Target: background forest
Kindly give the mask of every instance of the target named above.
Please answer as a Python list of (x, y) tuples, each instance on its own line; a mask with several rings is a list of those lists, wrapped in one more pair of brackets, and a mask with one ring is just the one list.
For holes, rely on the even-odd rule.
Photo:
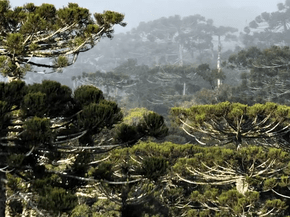
[(74, 3), (58, 10), (51, 4), (36, 5), (29, 3), (12, 9), (8, 0), (0, 1), (0, 71), (6, 81), (0, 83), (0, 216), (40, 216), (77, 217), (118, 216), (122, 217), (209, 216), (290, 216), (290, 154), (290, 93), (289, 66), (290, 0), (278, 4), (275, 12), (259, 14), (241, 33), (234, 27), (214, 25), (214, 21), (197, 14), (185, 17), (176, 15), (142, 23), (127, 33), (113, 34), (114, 25), (126, 26), (124, 15), (113, 11), (91, 14), (89, 10)]
[[(197, 14), (192, 16), (182, 17), (176, 15), (147, 22), (141, 22), (138, 27), (134, 28), (126, 33), (115, 34), (113, 39), (103, 38), (95, 48), (79, 56), (76, 63), (63, 69), (63, 74), (56, 74), (40, 75), (28, 71), (26, 78), (26, 83), (41, 82), (44, 78), (59, 81), (73, 89), (84, 84), (91, 84), (101, 89), (105, 95), (110, 97), (127, 109), (138, 107), (144, 107), (166, 116), (171, 107), (180, 105), (188, 100), (187, 106), (197, 103), (210, 103), (228, 100), (243, 102), (233, 98), (252, 94), (234, 90), (238, 87), (242, 88), (246, 85), (252, 85), (256, 82), (251, 72), (252, 64), (244, 65), (233, 68), (226, 64), (231, 56), (237, 55), (241, 52), (247, 52), (252, 55), (249, 49), (253, 47), (261, 50), (269, 49), (273, 46), (283, 47), (288, 45), (289, 21), (289, 7), (287, 1), (277, 5), (276, 11), (271, 13), (265, 12), (259, 15), (252, 21), (240, 31), (234, 27), (224, 26), (216, 26), (212, 20)], [(220, 93), (218, 97), (212, 96), (219, 91), (213, 91), (217, 84), (218, 77), (223, 80), (223, 87), (219, 88)], [(217, 74), (217, 61), (219, 52), (223, 66), (221, 73)], [(257, 56), (246, 56), (242, 57), (241, 53), (239, 61), (246, 61)], [(273, 99), (261, 99), (261, 102), (275, 100)], [(256, 94), (264, 95), (255, 90)], [(226, 91), (225, 95), (222, 90)]]

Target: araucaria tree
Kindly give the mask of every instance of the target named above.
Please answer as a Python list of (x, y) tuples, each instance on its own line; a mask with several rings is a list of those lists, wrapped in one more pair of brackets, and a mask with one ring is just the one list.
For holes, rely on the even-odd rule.
[(290, 132), (290, 125), (289, 121), (290, 113), (290, 107), (273, 103), (257, 104), (250, 106), (238, 103), (223, 102), (215, 105), (198, 105), (187, 109), (177, 108), (172, 108), (172, 113), (178, 123), (180, 123), (183, 130), (188, 134), (195, 138), (197, 142), (203, 145), (224, 145), (229, 143), (233, 143), (237, 145), (237, 147), (247, 143), (267, 146), (284, 147), (289, 149), (288, 142), (282, 137)]
[[(85, 175), (89, 162), (93, 160), (93, 153), (102, 151), (102, 147), (96, 145), (94, 139), (104, 128), (110, 128), (122, 119), (122, 114), (116, 103), (105, 100), (101, 91), (91, 86), (83, 86), (75, 90), (74, 96), (69, 88), (54, 81), (45, 81), (41, 84), (27, 86), (21, 81), (12, 81), (11, 83), (0, 83), (1, 97), (0, 95), (1, 115), (0, 146), (2, 155), (0, 163), (1, 189), (1, 215), (4, 216), (6, 198), (5, 187), (6, 173), (12, 175), (7, 185), (12, 193), (10, 201), (19, 201), (26, 192), (34, 192), (30, 197), (25, 196), (26, 202), (31, 205), (32, 201), (38, 204), (38, 209), (50, 210), (51, 213), (59, 213), (67, 211), (74, 207), (76, 200), (74, 193), (78, 186), (84, 183), (82, 179)], [(15, 184), (18, 177), (31, 185), (23, 192), (22, 188)], [(59, 169), (63, 167), (61, 162), (69, 163), (65, 168)], [(45, 215), (39, 211), (38, 215)], [(57, 202), (52, 200), (58, 198)], [(73, 180), (68, 177), (75, 177)]]
[(254, 146), (250, 146), (235, 150), (223, 147), (202, 147), (194, 146), (191, 148), (192, 154), (183, 158), (181, 156), (173, 167), (177, 181), (188, 184), (183, 187), (186, 192), (191, 187), (192, 191), (187, 194), (189, 196), (179, 200), (175, 207), (181, 207), (183, 216), (224, 216), (228, 217), (233, 216), (287, 216), (287, 207), (289, 198), (288, 194), (289, 180), (289, 153), (276, 148), (266, 148)]
[(254, 20), (250, 22), (248, 26), (244, 28), (243, 43), (248, 47), (252, 46), (265, 47), (273, 45), (289, 45), (289, 27), (290, 21), (289, 17), (290, 7), (290, 0), (285, 0), (285, 3), (277, 3), (277, 11), (271, 13), (265, 12), (261, 13), (261, 15), (257, 16)]
[(241, 51), (234, 55), (231, 55), (227, 63), (229, 67), (236, 69), (244, 70), (249, 72), (242, 74), (242, 84), (239, 86), (233, 89), (233, 99), (231, 101), (245, 102), (251, 105), (255, 103), (263, 103), (267, 101), (289, 105), (289, 65), (290, 49), (287, 45), (283, 47), (273, 46), (263, 50), (253, 47)]
[[(104, 13), (96, 13), (92, 16), (88, 9), (79, 7), (76, 3), (69, 3), (67, 7), (56, 9), (54, 5), (48, 4), (43, 4), (40, 6), (36, 6), (32, 3), (28, 3), (23, 6), (12, 9), (11, 8), (8, 0), (2, 0), (0, 3), (0, 67), (2, 74), (19, 79), (23, 78), (26, 71), (31, 70), (32, 66), (49, 68), (53, 70), (59, 70), (63, 67), (73, 64), (80, 53), (90, 50), (100, 40), (102, 36), (112, 37), (113, 29), (112, 27), (116, 24), (123, 26), (127, 25), (123, 21), (125, 15), (111, 11), (104, 11)], [(39, 58), (46, 61), (39, 63)]]
[[(270, 102), (263, 104), (256, 104), (252, 106), (238, 103), (223, 102), (215, 105), (197, 105), (187, 109), (181, 108), (172, 108), (172, 115), (175, 120), (188, 135), (194, 137), (196, 141), (205, 147), (193, 146), (192, 154), (178, 160), (173, 167), (177, 180), (194, 188), (189, 197), (183, 201), (178, 201), (177, 207), (183, 208), (182, 214), (189, 216), (242, 216), (246, 215), (253, 216), (285, 216), (287, 212), (289, 168), (289, 139), (290, 125), (289, 121), (290, 113), (290, 107)], [(207, 146), (222, 146), (224, 147), (209, 147)], [(231, 146), (236, 145), (237, 149)]]
[[(6, 186), (12, 193), (9, 201), (13, 203), (23, 199), (27, 205), (36, 209), (39, 215), (44, 215), (31, 201), (35, 195), (40, 208), (50, 211), (57, 215), (72, 208), (76, 202), (76, 197), (74, 193), (75, 187), (83, 182), (70, 180), (63, 175), (69, 172), (71, 176), (78, 177), (84, 175), (83, 164), (84, 159), (91, 160), (91, 155), (82, 153), (82, 150), (100, 149), (94, 145), (94, 137), (104, 128), (109, 128), (121, 120), (122, 114), (116, 103), (105, 100), (101, 91), (94, 87), (90, 86), (78, 88), (74, 93), (67, 87), (55, 82), (45, 81), (41, 84), (27, 85), (21, 81), (27, 71), (39, 72), (49, 68), (49, 72), (60, 71), (62, 67), (68, 66), (74, 63), (81, 52), (86, 52), (95, 46), (102, 37), (106, 36), (111, 38), (113, 33), (113, 26), (117, 24), (125, 26), (123, 14), (111, 11), (91, 15), (88, 9), (79, 7), (78, 4), (69, 3), (67, 7), (56, 9), (52, 4), (44, 4), (37, 6), (31, 3), (12, 9), (8, 0), (2, 0), (0, 4), (0, 73), (17, 81), (0, 84), (0, 149), (1, 153), (0, 168), (0, 216), (5, 216), (6, 194)], [(70, 158), (74, 156), (72, 165), (61, 175), (53, 176), (55, 167), (61, 166), (58, 160)], [(19, 178), (31, 184), (26, 190), (35, 193), (30, 197), (23, 195), (19, 183)], [(11, 177), (7, 184), (7, 173)], [(74, 140), (74, 145), (68, 144)], [(79, 147), (83, 145), (87, 147)]]
[[(161, 116), (152, 112), (144, 115), (143, 119), (135, 125), (120, 124), (115, 133), (114, 140), (110, 140), (113, 133), (111, 129), (122, 120), (122, 112), (115, 102), (105, 100), (102, 91), (93, 86), (80, 86), (75, 90), (73, 96), (71, 90), (66, 86), (54, 81), (44, 81), (40, 84), (27, 85), (22, 81), (13, 81), (9, 83), (0, 83), (0, 149), (1, 157), (0, 161), (1, 193), (1, 211), (0, 215), (4, 216), (6, 202), (12, 210), (20, 204), (27, 204), (26, 209), (33, 209), (41, 216), (55, 216), (72, 210), (77, 204), (77, 198), (76, 193), (80, 187), (90, 182), (94, 186), (100, 186), (101, 180), (106, 180), (105, 174), (96, 176), (92, 173), (93, 169), (98, 174), (103, 174), (99, 164), (108, 158), (101, 159), (100, 154), (122, 145), (127, 147), (133, 145), (141, 138), (148, 136), (157, 138), (166, 136), (168, 130)], [(9, 191), (7, 199), (5, 189), (6, 185)], [(22, 213), (23, 209), (19, 208), (16, 213)], [(125, 186), (128, 179), (122, 180)]]

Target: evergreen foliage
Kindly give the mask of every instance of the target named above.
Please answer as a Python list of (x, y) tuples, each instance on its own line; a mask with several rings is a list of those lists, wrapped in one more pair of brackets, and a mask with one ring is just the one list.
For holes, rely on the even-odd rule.
[(244, 70), (245, 72), (241, 74), (241, 84), (228, 91), (232, 94), (228, 99), (228, 101), (245, 103), (251, 105), (258, 103), (272, 102), (289, 105), (289, 92), (288, 69), (289, 47), (285, 46), (284, 47), (273, 46), (262, 50), (255, 47), (248, 48), (230, 56), (227, 62), (227, 66), (236, 70)]
[[(248, 146), (237, 151), (232, 149), (217, 147), (195, 149), (195, 151), (190, 157), (180, 158), (174, 166), (173, 169), (180, 180), (191, 185), (196, 186), (197, 190), (191, 192), (189, 202), (195, 208), (190, 210), (191, 205), (188, 206), (188, 213), (199, 216), (203, 214), (206, 210), (210, 212), (206, 215), (221, 216), (229, 216), (242, 215), (246, 213), (252, 216), (265, 214), (271, 216), (283, 216), (284, 212), (287, 208), (287, 200), (279, 195), (272, 192), (278, 191), (285, 192), (286, 189), (281, 188), (281, 178), (288, 173), (288, 162), (289, 154), (279, 149), (273, 148), (265, 148), (254, 146)], [(228, 213), (229, 209), (232, 212)]]
[[(163, 117), (153, 112), (144, 113), (136, 125), (131, 121), (118, 125), (115, 140), (110, 140), (114, 126), (122, 121), (123, 115), (121, 110), (115, 102), (106, 100), (101, 91), (92, 86), (82, 86), (76, 89), (74, 95), (69, 88), (53, 81), (44, 81), (40, 84), (26, 85), (19, 81), (13, 81), (9, 83), (0, 83), (3, 90), (0, 103), (1, 109), (1, 152), (3, 156), (1, 160), (1, 174), (9, 173), (9, 204), (11, 203), (10, 213), (16, 212), (15, 207), (18, 202), (23, 203), (22, 210), (16, 211), (21, 213), (26, 209), (32, 209), (40, 215), (58, 215), (62, 213), (68, 213), (76, 207), (78, 199), (76, 195), (77, 191), (89, 182), (95, 183), (102, 182), (106, 188), (112, 185), (100, 180), (108, 180), (114, 183), (116, 181), (114, 172), (118, 161), (122, 161), (122, 158), (115, 158), (116, 161), (108, 162), (102, 160), (98, 163), (98, 159), (103, 157), (102, 153), (123, 145), (134, 145), (142, 137), (156, 137), (161, 138), (166, 136), (168, 129), (165, 124)], [(139, 166), (137, 170), (143, 178), (139, 180), (141, 187), (144, 179), (147, 183), (144, 192), (153, 190), (149, 180), (157, 181), (160, 176), (164, 175), (167, 165), (165, 159), (153, 158), (152, 163), (147, 157), (143, 166)], [(122, 183), (120, 190), (133, 187), (127, 184), (127, 178), (121, 178), (118, 182)], [(119, 165), (124, 171), (132, 166), (125, 161)], [(22, 99), (14, 93), (4, 90), (19, 90), (23, 94)], [(14, 96), (21, 101), (9, 100)], [(24, 188), (18, 187), (25, 181)], [(150, 173), (152, 168), (156, 173)]]
[(244, 28), (243, 42), (246, 47), (255, 46), (262, 48), (268, 47), (274, 45), (289, 45), (289, 25), (290, 19), (289, 21), (290, 2), (287, 0), (285, 0), (284, 3), (277, 3), (277, 11), (271, 12), (273, 13), (264, 12), (259, 15), (253, 20), (249, 24), (249, 25)]
[[(96, 13), (92, 16), (88, 9), (80, 7), (75, 3), (69, 3), (67, 7), (56, 9), (54, 5), (45, 3), (39, 6), (29, 3), (12, 9), (8, 0), (0, 1), (0, 9), (1, 13), (0, 22), (1, 27), (0, 30), (0, 69), (2, 74), (17, 79), (22, 79), (27, 71), (31, 71), (33, 67), (45, 67), (55, 70), (59, 70), (64, 67), (72, 64), (76, 61), (78, 54), (89, 50), (104, 36), (112, 38), (113, 30), (113, 26), (117, 24), (124, 26), (127, 24), (123, 22), (124, 15), (113, 11), (105, 11), (102, 13)], [(44, 60), (49, 60), (53, 59), (55, 61), (47, 63), (39, 62), (34, 58), (40, 58)]]
[(175, 119), (181, 126), (185, 132), (195, 138), (197, 142), (203, 145), (223, 145), (229, 143), (235, 143), (238, 147), (243, 144), (252, 140), (258, 145), (268, 146), (272, 146), (288, 148), (288, 142), (282, 137), (289, 132), (289, 115), (290, 107), (273, 103), (257, 104), (250, 106), (238, 103), (223, 102), (215, 105), (197, 105), (187, 109), (179, 108), (172, 108), (172, 114)]
[[(175, 16), (141, 24), (126, 35), (131, 46), (137, 47), (133, 56), (156, 66), (138, 65), (136, 59), (129, 59), (112, 71), (105, 73), (98, 71), (75, 77), (73, 82), (90, 85), (74, 86), (74, 91), (58, 82), (45, 80), (40, 84), (27, 85), (21, 80), (27, 71), (31, 71), (33, 67), (43, 67), (58, 70), (74, 63), (79, 53), (88, 51), (104, 36), (112, 38), (114, 24), (125, 26), (123, 14), (108, 11), (91, 15), (88, 9), (82, 8), (75, 3), (69, 3), (67, 7), (57, 9), (51, 4), (36, 6), (32, 3), (11, 9), (8, 0), (2, 0), (0, 4), (0, 72), (14, 78), (13, 82), (0, 84), (0, 216), (24, 216), (28, 215), (45, 216), (123, 216), (157, 217), (174, 216), (289, 216), (290, 165), (289, 146), (290, 118), (288, 72), (289, 47), (272, 46), (264, 50), (252, 47), (230, 56), (225, 64), (232, 70), (247, 70), (242, 75), (242, 84), (236, 87), (222, 86), (216, 88), (216, 79), (225, 79), (225, 73), (212, 68), (212, 61), (215, 56), (213, 38), (218, 37), (220, 51), (222, 38), (226, 40), (236, 40), (234, 33), (236, 29), (228, 27), (215, 27), (212, 21), (198, 15), (182, 18)], [(249, 45), (249, 40), (258, 39), (258, 46), (263, 46), (265, 31), (278, 39), (278, 43), (287, 43), (287, 16), (289, 4), (288, 0), (278, 5), (278, 12), (264, 13), (249, 24), (249, 28), (245, 28), (244, 43)], [(127, 103), (134, 102), (138, 107), (145, 106), (156, 111), (164, 111), (183, 100), (204, 98), (198, 102), (212, 102), (210, 104), (171, 108), (171, 119), (188, 135), (194, 138), (195, 143), (179, 145), (166, 141), (175, 129), (169, 130), (161, 114), (142, 108), (135, 108), (124, 113), (115, 101), (107, 100), (109, 96), (117, 96), (118, 90), (120, 95), (128, 97)], [(190, 57), (201, 65), (184, 65), (183, 52)], [(251, 34), (252, 30), (263, 24), (269, 25), (264, 31)], [(36, 58), (51, 59), (46, 62), (38, 62)], [(162, 50), (169, 51), (162, 57)], [(112, 53), (119, 51), (113, 46)], [(202, 87), (207, 87), (194, 96)]]
[[(105, 100), (101, 91), (93, 87), (86, 88), (82, 87), (76, 91), (76, 98), (73, 97), (70, 89), (56, 82), (50, 81), (45, 81), (41, 84), (22, 86), (23, 94), (21, 101), (14, 101), (18, 104), (9, 106), (14, 100), (10, 100), (10, 96), (14, 97), (15, 93), (2, 91), (1, 103), (1, 137), (1, 152), (4, 156), (1, 161), (1, 172), (11, 172), (12, 175), (22, 178), (31, 185), (30, 191), (37, 193), (30, 199), (37, 201), (38, 207), (55, 213), (68, 211), (76, 206), (76, 200), (75, 191), (79, 185), (84, 184), (84, 182), (77, 182), (70, 178), (64, 175), (69, 173), (71, 177), (84, 177), (89, 163), (94, 158), (88, 153), (80, 153), (74, 157), (72, 164), (65, 169), (65, 173), (60, 173), (56, 172), (58, 166), (55, 162), (72, 157), (63, 151), (68, 149), (73, 152), (74, 149), (81, 150), (80, 148), (66, 145), (81, 137), (79, 146), (94, 146), (93, 136), (101, 132), (102, 129), (111, 127), (122, 119), (122, 114), (116, 103)], [(1, 84), (1, 87), (5, 90), (23, 83), (17, 81), (12, 81), (14, 82)], [(38, 179), (50, 183), (45, 191), (39, 187), (39, 184), (35, 184)], [(57, 187), (52, 189), (51, 185)], [(17, 189), (10, 189), (14, 190), (19, 193)], [(52, 174), (57, 174), (58, 178)]]

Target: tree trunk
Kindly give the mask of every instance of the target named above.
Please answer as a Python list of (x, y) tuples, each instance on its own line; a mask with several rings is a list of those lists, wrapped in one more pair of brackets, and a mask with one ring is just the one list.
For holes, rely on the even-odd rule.
[(6, 174), (2, 172), (0, 172), (0, 217), (5, 217), (5, 213), (6, 201)]
[(183, 48), (181, 44), (179, 44), (179, 54), (180, 66), (183, 66), (183, 51), (182, 50)]
[(283, 20), (283, 25), (285, 33), (288, 29), (287, 26), (287, 21), (285, 20)]
[[(220, 64), (221, 60), (221, 45), (220, 36), (218, 36), (218, 53), (217, 66), (218, 74), (220, 74), (221, 70), (221, 62)], [(219, 77), (217, 80), (217, 88), (219, 88), (221, 84), (221, 80)]]
[(186, 93), (186, 83), (184, 81), (183, 88), (183, 97)]
[(157, 56), (155, 56), (155, 66), (159, 66), (159, 57)]

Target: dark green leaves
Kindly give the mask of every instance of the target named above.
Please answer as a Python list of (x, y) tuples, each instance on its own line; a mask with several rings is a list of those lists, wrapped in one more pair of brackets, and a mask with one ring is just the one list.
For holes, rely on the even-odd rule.
[(119, 13), (117, 13), (113, 11), (105, 11), (102, 16), (103, 16), (103, 20), (106, 22), (114, 24), (119, 24), (120, 22), (121, 26), (126, 26), (126, 23), (122, 22), (124, 18), (124, 15)]
[(101, 164), (96, 168), (96, 169), (92, 171), (92, 174), (95, 179), (102, 180), (102, 179), (111, 180), (113, 172), (112, 167), (113, 169), (113, 164), (110, 162), (105, 162)]
[(69, 110), (73, 109), (72, 105), (72, 101), (71, 90), (66, 86), (60, 84), (60, 83), (53, 81), (44, 80), (41, 84), (34, 84), (28, 87), (28, 94), (24, 98), (22, 106), (23, 112), (24, 110), (24, 115), (31, 116), (37, 116), (42, 117), (44, 116), (49, 117), (47, 116), (53, 117), (61, 115), (66, 115), (72, 112)]
[(142, 163), (142, 170), (141, 174), (145, 177), (151, 180), (156, 181), (162, 176), (166, 174), (167, 169), (168, 165), (166, 159), (159, 157), (149, 157), (145, 159), (144, 159)]
[(42, 195), (40, 195), (38, 203), (40, 207), (41, 207), (56, 215), (60, 212), (65, 212), (70, 210), (74, 208), (77, 204), (77, 196), (71, 192), (61, 188), (54, 187), (44, 187), (44, 191)]
[(56, 9), (54, 5), (45, 3), (41, 5), (41, 6), (36, 9), (35, 13), (38, 14), (39, 14), (39, 16), (48, 21), (51, 22), (55, 19), (57, 9), (56, 11)]
[(20, 33), (12, 33), (7, 36), (7, 38), (6, 47), (10, 53), (15, 54), (13, 55), (18, 55), (22, 54), (24, 48), (23, 44), (24, 40), (23, 35)]
[(81, 105), (83, 106), (88, 105), (91, 103), (99, 103), (100, 101), (100, 100), (104, 99), (102, 91), (93, 86), (79, 86), (74, 92), (74, 97), (77, 102)]
[(22, 140), (27, 142), (31, 145), (48, 144), (52, 142), (53, 138), (53, 134), (51, 128), (50, 129), (51, 124), (49, 120), (45, 118), (44, 118), (35, 117), (30, 119), (25, 122), (23, 127), (25, 131), (21, 134), (21, 138)]
[(9, 113), (10, 111), (10, 106), (8, 106), (8, 104), (4, 101), (0, 101), (0, 132), (0, 136), (4, 136), (7, 132), (7, 130), (6, 132), (4, 131), (3, 133), (1, 132), (2, 130), (6, 130), (9, 125), (10, 123), (11, 114)]
[(113, 102), (103, 100), (99, 103), (92, 103), (84, 107), (82, 111), (79, 116), (79, 125), (81, 129), (87, 129), (91, 131), (96, 133), (104, 127), (108, 127), (108, 128), (112, 127), (112, 125), (118, 122), (122, 119), (122, 114), (120, 110), (117, 105)]
[(152, 113), (145, 114), (143, 117), (143, 120), (138, 127), (138, 130), (144, 134), (145, 135), (151, 136), (154, 137), (163, 137), (167, 135), (168, 131), (168, 129), (164, 122), (164, 118), (160, 115), (156, 113), (152, 112)]
[(84, 25), (90, 23), (91, 23), (89, 10), (88, 9), (79, 7), (78, 4), (74, 3), (69, 3), (68, 7), (62, 8), (64, 9), (59, 9), (57, 13), (60, 19), (60, 23), (63, 25), (65, 24), (70, 25), (74, 23), (76, 23), (80, 25)]
[(13, 105), (18, 106), (20, 106), (21, 103), (24, 95), (25, 95), (27, 90), (27, 86), (25, 86), (25, 82), (21, 81), (13, 81), (8, 83), (0, 82), (0, 100), (5, 101), (12, 107)]
[(30, 93), (26, 95), (25, 95), (23, 103), (23, 109), (26, 114), (26, 115), (31, 116), (35, 116), (33, 115), (40, 117), (46, 116), (48, 109), (46, 103), (46, 95), (45, 93), (37, 92), (35, 93)]
[(142, 112), (142, 110), (138, 111), (134, 112), (134, 110), (130, 111), (132, 112), (129, 117), (125, 117), (125, 122), (120, 125), (116, 127), (115, 134), (115, 139), (118, 141), (125, 143), (134, 143), (143, 137), (152, 137), (159, 138), (157, 139), (163, 138), (167, 135), (168, 131), (168, 129), (164, 122), (164, 120), (162, 116), (154, 112), (148, 112), (144, 113), (141, 117), (137, 115), (141, 115), (140, 111)]
[[(102, 36), (106, 35), (111, 38), (113, 31), (113, 26), (117, 24), (125, 27), (125, 23), (123, 23), (124, 15), (113, 11), (107, 11), (98, 15), (99, 18), (103, 20), (103, 24), (99, 25), (93, 18), (88, 9), (80, 7), (75, 3), (69, 3), (67, 7), (56, 9), (54, 5), (45, 3), (39, 6), (37, 6), (32, 3), (25, 4), (23, 7), (18, 7), (11, 9), (8, 0), (3, 0), (0, 4), (0, 49), (2, 50), (0, 58), (0, 72), (5, 75), (19, 79), (23, 78), (26, 71), (30, 71), (29, 66), (50, 68), (53, 71), (65, 67), (74, 63), (73, 59), (78, 55), (80, 51), (86, 51), (91, 49), (99, 40)], [(35, 61), (31, 57), (47, 60), (45, 65)], [(4, 65), (1, 64), (4, 57)], [(52, 63), (51, 59), (57, 60)]]
[(131, 126), (124, 123), (120, 124), (122, 125), (117, 126), (116, 131), (115, 139), (122, 142), (122, 143), (135, 142), (140, 138), (140, 135), (138, 131), (137, 130), (136, 126)]

